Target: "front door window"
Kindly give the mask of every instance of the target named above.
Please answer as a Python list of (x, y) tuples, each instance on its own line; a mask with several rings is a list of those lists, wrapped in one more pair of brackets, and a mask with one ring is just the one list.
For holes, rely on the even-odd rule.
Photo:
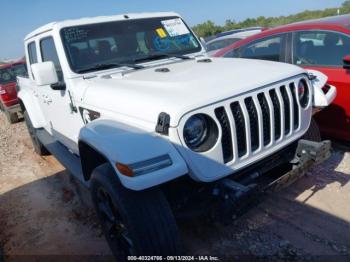
[(343, 67), (343, 57), (350, 54), (350, 38), (346, 35), (335, 32), (325, 31), (304, 31), (295, 33), (294, 38), (293, 63), (297, 65), (304, 66), (312, 66), (335, 67)]

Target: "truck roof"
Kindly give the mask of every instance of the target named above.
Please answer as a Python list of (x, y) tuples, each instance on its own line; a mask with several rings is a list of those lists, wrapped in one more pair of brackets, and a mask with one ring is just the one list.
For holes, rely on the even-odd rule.
[(118, 15), (108, 16), (89, 17), (77, 19), (59, 21), (57, 22), (52, 22), (38, 28), (27, 35), (26, 35), (24, 41), (43, 33), (51, 30), (58, 29), (65, 27), (81, 25), (89, 24), (102, 23), (107, 22), (118, 21), (134, 19), (139, 19), (156, 17), (179, 16), (179, 14), (172, 12), (154, 12), (150, 13), (130, 13)]

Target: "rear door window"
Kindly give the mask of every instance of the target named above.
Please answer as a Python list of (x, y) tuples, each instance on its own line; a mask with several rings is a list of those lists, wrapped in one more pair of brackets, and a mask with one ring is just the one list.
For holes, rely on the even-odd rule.
[(36, 49), (35, 42), (32, 42), (28, 44), (28, 52), (29, 60), (30, 64), (33, 64), (38, 62), (37, 58), (37, 54)]
[[(38, 62), (37, 55), (36, 45), (35, 42), (30, 42), (27, 47), (28, 55), (29, 64), (31, 65), (36, 63)], [(32, 78), (34, 79), (34, 76), (31, 70), (31, 68), (28, 68), (28, 69), (31, 73)]]
[(293, 50), (293, 63), (297, 65), (304, 66), (320, 66), (343, 67), (343, 57), (350, 54), (350, 40), (349, 36), (340, 33), (329, 31), (318, 31), (303, 31), (294, 33)]

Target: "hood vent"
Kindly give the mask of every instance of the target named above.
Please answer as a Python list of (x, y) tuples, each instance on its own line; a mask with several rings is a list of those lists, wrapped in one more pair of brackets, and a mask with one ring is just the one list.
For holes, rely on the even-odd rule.
[(202, 59), (198, 59), (197, 62), (200, 63), (209, 63), (213, 61), (209, 58), (204, 58)]
[(154, 70), (156, 71), (154, 72), (166, 73), (170, 72), (170, 69), (168, 68), (158, 68)]

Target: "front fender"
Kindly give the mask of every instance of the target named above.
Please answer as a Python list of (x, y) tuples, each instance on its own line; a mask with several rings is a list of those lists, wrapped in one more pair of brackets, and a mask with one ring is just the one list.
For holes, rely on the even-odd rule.
[(328, 84), (329, 88), (326, 93), (323, 91), (323, 87), (327, 84), (328, 78), (326, 75), (318, 71), (307, 69), (308, 73), (316, 77), (311, 81), (313, 86), (313, 106), (316, 107), (320, 107), (322, 108), (328, 106), (332, 103), (335, 98), (337, 94), (337, 89), (333, 86), (329, 85)]
[(22, 109), (22, 110), (26, 110), (29, 116), (31, 121), (34, 128), (43, 128), (45, 125), (45, 119), (40, 108), (40, 106), (37, 100), (30, 91), (25, 89), (21, 89), (18, 93), (18, 98), (19, 98)]
[[(188, 173), (187, 165), (173, 145), (166, 139), (154, 134), (143, 131), (133, 127), (110, 120), (97, 120), (90, 123), (80, 130), (79, 141), (86, 143), (105, 157), (110, 162), (122, 184), (126, 187), (133, 190), (141, 190), (155, 186), (174, 179)], [(164, 168), (134, 177), (129, 177), (121, 174), (116, 167), (116, 163), (121, 163), (125, 165), (133, 165), (139, 163), (143, 163), (148, 160), (166, 155), (170, 157), (172, 164)]]

